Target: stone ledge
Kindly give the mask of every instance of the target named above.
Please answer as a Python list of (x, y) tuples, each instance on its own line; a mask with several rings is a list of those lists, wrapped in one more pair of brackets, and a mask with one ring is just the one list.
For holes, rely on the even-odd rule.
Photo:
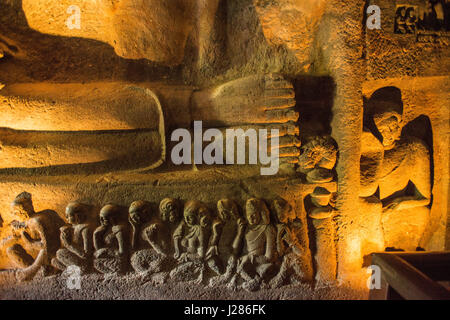
[(344, 285), (340, 286), (333, 284), (314, 289), (307, 284), (285, 286), (278, 289), (263, 289), (256, 292), (248, 292), (243, 290), (233, 291), (225, 287), (216, 287), (212, 288), (199, 286), (193, 286), (186, 283), (174, 283), (169, 280), (165, 285), (155, 286), (148, 282), (142, 282), (139, 275), (131, 274), (121, 277), (114, 276), (108, 277), (97, 274), (84, 275), (81, 279), (81, 290), (71, 290), (67, 288), (67, 278), (63, 276), (52, 276), (26, 283), (17, 284), (9, 271), (1, 271), (0, 276), (0, 299), (9, 299), (38, 300), (43, 299), (56, 300), (79, 299), (87, 300), (114, 299), (124, 300), (129, 299), (154, 300), (238, 300), (332, 300), (367, 299), (369, 290), (352, 288)]

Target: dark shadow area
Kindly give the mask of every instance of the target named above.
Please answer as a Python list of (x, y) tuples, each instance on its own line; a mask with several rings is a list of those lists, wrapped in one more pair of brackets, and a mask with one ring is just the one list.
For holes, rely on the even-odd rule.
[[(430, 155), (430, 162), (431, 184), (431, 190), (433, 190), (434, 176), (434, 156), (433, 139), (432, 126), (429, 117), (424, 115), (421, 115), (408, 123), (408, 124), (404, 126), (402, 131), (402, 135), (414, 137), (419, 139), (425, 142), (428, 148)], [(433, 198), (431, 198), (430, 205), (431, 206), (433, 202)], [(433, 192), (430, 196), (433, 197)]]
[(293, 81), (295, 90), (297, 103), (296, 108), (300, 115), (300, 119), (299, 120), (301, 137), (313, 135), (327, 135), (331, 134), (332, 109), (335, 91), (335, 84), (333, 78), (326, 76), (320, 77), (306, 76), (302, 76), (297, 78)]
[[(118, 56), (110, 45), (99, 41), (81, 38), (47, 35), (31, 29), (28, 24), (22, 8), (22, 1), (18, 0), (12, 6), (0, 2), (0, 47), (5, 53), (5, 57), (0, 60), (0, 67), (4, 72), (0, 73), (0, 81), (4, 83), (44, 81), (67, 82), (89, 82), (102, 80), (107, 81), (149, 81), (173, 77), (179, 73), (179, 67), (172, 68), (159, 65), (153, 62), (144, 59), (138, 60), (125, 59)], [(7, 72), (11, 70), (15, 72)]]

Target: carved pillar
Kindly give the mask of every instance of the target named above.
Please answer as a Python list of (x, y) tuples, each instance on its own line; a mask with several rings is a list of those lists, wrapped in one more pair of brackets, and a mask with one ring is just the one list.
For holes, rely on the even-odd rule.
[(318, 38), (320, 49), (324, 57), (324, 66), (332, 76), (336, 84), (335, 96), (333, 108), (332, 131), (332, 136), (337, 142), (339, 149), (339, 160), (336, 168), (338, 185), (338, 194), (336, 208), (339, 212), (337, 222), (339, 226), (338, 241), (338, 276), (341, 278), (359, 270), (362, 265), (359, 235), (356, 224), (350, 224), (360, 215), (355, 205), (358, 200), (358, 193), (360, 181), (359, 167), (360, 159), (360, 142), (363, 112), (362, 85), (365, 75), (365, 67), (363, 57), (364, 50), (363, 43), (363, 16), (365, 1), (358, 1), (345, 3), (335, 0), (327, 2), (326, 14), (322, 20), (319, 28), (320, 32)]

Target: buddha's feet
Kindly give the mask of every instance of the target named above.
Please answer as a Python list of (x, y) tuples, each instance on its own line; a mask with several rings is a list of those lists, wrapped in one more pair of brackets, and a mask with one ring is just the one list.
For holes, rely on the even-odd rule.
[(281, 163), (298, 163), (300, 142), (298, 138), (299, 132), (298, 120), (299, 114), (295, 109), (296, 101), (294, 88), (291, 82), (278, 74), (268, 74), (264, 75), (254, 75), (227, 82), (214, 88), (197, 92), (193, 96), (192, 115), (195, 120), (202, 120), (206, 127), (220, 127), (250, 129), (267, 129), (270, 139), (271, 129), (277, 129), (279, 140), (278, 150)]

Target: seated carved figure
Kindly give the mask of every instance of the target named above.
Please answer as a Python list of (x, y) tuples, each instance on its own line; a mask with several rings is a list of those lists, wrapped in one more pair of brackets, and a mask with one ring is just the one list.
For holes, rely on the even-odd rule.
[(173, 234), (174, 248), (175, 252), (174, 257), (180, 263), (170, 274), (171, 278), (181, 280), (192, 280), (196, 277), (198, 282), (203, 281), (203, 275), (205, 267), (204, 262), (206, 250), (210, 236), (211, 220), (209, 211), (203, 203), (199, 201), (189, 201), (185, 204), (184, 211), (184, 219), (179, 225)]
[(124, 225), (118, 223), (118, 216), (120, 215), (120, 211), (119, 207), (112, 205), (105, 205), (100, 212), (100, 226), (94, 231), (94, 246), (95, 250), (94, 255), (94, 266), (97, 271), (107, 274), (112, 273), (121, 273), (125, 271), (127, 264), (127, 243), (126, 230)]
[(297, 236), (294, 231), (295, 227), (294, 219), (296, 218), (295, 213), (292, 209), (291, 205), (282, 199), (273, 201), (273, 210), (278, 221), (276, 227), (277, 231), (276, 242), (278, 256), (282, 258), (282, 263), (279, 272), (270, 282), (271, 287), (279, 287), (286, 283), (299, 283), (309, 278), (309, 270), (306, 269), (307, 264), (303, 261), (304, 257), (304, 250)]
[(240, 247), (240, 239), (242, 238), (243, 228), (238, 226), (243, 226), (244, 222), (239, 213), (239, 210), (235, 202), (229, 199), (218, 200), (217, 206), (218, 214), (218, 218), (213, 225), (213, 233), (210, 241), (210, 245), (206, 256), (208, 260), (208, 264), (212, 270), (216, 270), (217, 273), (222, 272), (223, 266), (223, 262), (227, 263), (225, 272), (219, 276), (212, 278), (210, 282), (211, 287), (212, 286), (228, 283), (236, 271), (237, 260)]
[(36, 213), (33, 206), (31, 194), (24, 192), (17, 196), (11, 205), (12, 214), (11, 217), (7, 216), (4, 222), (6, 228), (3, 232), (4, 237), (2, 241), (2, 245), (6, 250), (6, 254), (13, 264), (19, 269), (15, 276), (20, 280), (27, 280), (32, 278), (42, 267), (45, 274), (49, 270), (50, 262), (54, 256), (59, 246), (59, 240), (58, 229), (64, 224), (55, 211), (47, 210)]
[[(419, 244), (420, 239), (428, 220), (431, 195), (431, 158), (429, 148), (423, 140), (402, 133), (402, 129), (405, 124), (402, 120), (402, 107), (401, 94), (398, 89), (389, 87), (377, 90), (372, 96), (368, 104), (370, 111), (369, 115), (374, 125), (373, 133), (378, 139), (372, 139), (378, 146), (378, 153), (372, 152), (375, 156), (371, 155), (370, 161), (366, 160), (361, 165), (361, 185), (365, 187), (361, 189), (361, 196), (369, 199), (378, 199), (373, 203), (380, 207), (385, 241), (385, 246), (393, 246), (408, 250), (414, 250)], [(364, 149), (369, 149), (363, 145)]]
[(244, 236), (244, 256), (241, 257), (238, 264), (238, 274), (243, 278), (244, 282), (243, 287), (247, 290), (257, 290), (263, 281), (270, 280), (276, 268), (275, 261), (276, 256), (275, 241), (276, 232), (271, 224), (270, 226), (270, 213), (265, 203), (259, 199), (252, 198), (247, 201), (246, 206), (246, 211), (247, 227)]
[(406, 24), (406, 29), (407, 33), (411, 33), (409, 34), (415, 33), (416, 27), (416, 23), (417, 19), (415, 13), (414, 8), (408, 8), (406, 15), (406, 21), (405, 26)]
[(395, 21), (395, 32), (398, 33), (404, 34), (407, 33), (406, 20), (406, 7), (402, 6), (397, 9)]
[(70, 202), (66, 208), (66, 216), (68, 224), (60, 228), (60, 239), (63, 248), (59, 249), (56, 253), (56, 257), (52, 259), (52, 265), (56, 268), (62, 271), (71, 266), (78, 266), (84, 272), (88, 272), (91, 266), (92, 242), (91, 244), (92, 235), (89, 224), (86, 221), (88, 212), (88, 208), (86, 205), (76, 202)]
[(171, 227), (177, 220), (176, 203), (174, 199), (167, 198), (161, 201), (160, 206), (160, 216), (151, 220), (150, 204), (145, 201), (137, 201), (132, 203), (129, 209), (129, 220), (132, 226), (132, 249), (135, 251), (131, 257), (131, 264), (134, 270), (148, 275), (161, 272), (165, 270), (167, 266), (171, 261), (170, 257), (171, 249)]

